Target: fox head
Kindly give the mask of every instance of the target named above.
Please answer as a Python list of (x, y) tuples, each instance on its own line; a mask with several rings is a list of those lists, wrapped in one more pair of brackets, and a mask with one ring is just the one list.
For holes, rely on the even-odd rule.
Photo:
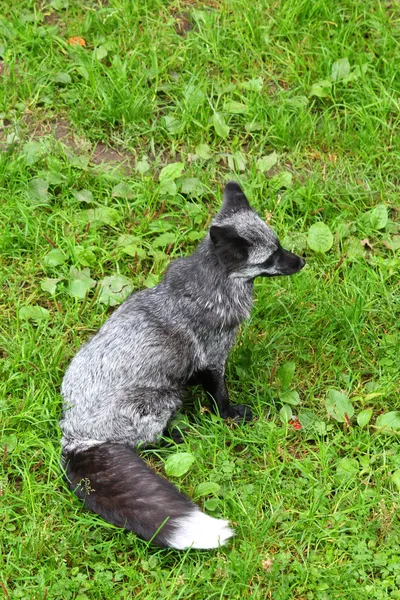
[(275, 234), (251, 207), (246, 197), (237, 182), (229, 182), (225, 188), (222, 208), (214, 220), (209, 232), (211, 243), (215, 254), (221, 265), (225, 267), (232, 277), (237, 277), (251, 280), (259, 276), (269, 277), (281, 275), (291, 275), (301, 270), (306, 263), (302, 258), (284, 249)]

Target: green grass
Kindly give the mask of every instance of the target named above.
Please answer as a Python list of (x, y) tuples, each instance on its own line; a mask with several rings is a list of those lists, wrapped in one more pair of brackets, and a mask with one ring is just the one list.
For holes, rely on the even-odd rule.
[[(0, 22), (0, 124), (1, 312), (0, 589), (6, 599), (53, 600), (114, 598), (309, 600), (400, 598), (399, 521), (400, 461), (398, 430), (381, 431), (379, 415), (399, 409), (399, 249), (400, 80), (399, 71), (400, 13), (396, 2), (340, 0), (223, 1), (91, 0), (3, 1)], [(175, 452), (191, 452), (196, 459), (189, 473), (173, 481), (210, 513), (231, 519), (238, 533), (231, 546), (214, 552), (158, 550), (86, 512), (64, 485), (59, 467), (60, 382), (67, 365), (79, 346), (104, 322), (110, 310), (100, 295), (100, 280), (118, 275), (135, 290), (156, 282), (171, 258), (191, 252), (220, 205), (222, 184), (231, 177), (241, 182), (251, 201), (290, 248), (306, 254), (307, 267), (294, 278), (258, 281), (256, 302), (250, 322), (243, 327), (229, 363), (229, 386), (234, 400), (251, 404), (256, 419), (244, 427), (229, 426), (199, 408), (208, 404), (199, 389), (192, 397), (195, 408), (182, 417), (185, 445), (145, 451), (146, 458), (162, 473), (164, 461)], [(304, 426), (296, 431), (281, 403), (282, 366), (289, 361), (297, 365), (290, 388), (300, 394), (301, 404), (292, 408)], [(334, 235), (332, 249), (317, 254), (306, 244), (309, 227), (322, 220)], [(349, 397), (355, 415), (338, 421), (327, 414), (326, 397), (331, 388)], [(181, 176), (159, 182), (160, 170), (170, 163), (183, 163)], [(196, 486), (209, 480), (221, 486), (216, 497), (197, 497)], [(276, 151), (277, 163), (264, 173), (259, 159)], [(357, 414), (371, 407), (371, 421), (361, 428)], [(71, 36), (82, 36), (86, 47), (68, 45)]]

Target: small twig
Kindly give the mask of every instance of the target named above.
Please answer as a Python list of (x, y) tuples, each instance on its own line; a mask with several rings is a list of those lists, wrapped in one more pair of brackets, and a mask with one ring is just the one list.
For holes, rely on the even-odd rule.
[[(333, 269), (332, 273), (336, 272), (339, 269), (343, 262), (346, 257), (346, 253), (342, 254), (338, 262)], [(331, 275), (331, 274), (329, 271), (325, 276), (325, 281), (327, 281)]]
[(57, 245), (53, 242), (51, 238), (45, 234), (42, 234), (43, 236), (53, 248), (57, 248)]
[(278, 357), (276, 357), (273, 367), (271, 371), (270, 380), (270, 386), (271, 386), (275, 377), (276, 372), (278, 363)]
[(0, 585), (2, 588), (4, 592), (7, 599), (8, 600), (10, 600), (10, 597), (8, 592), (7, 589), (4, 584), (0, 581)]
[(343, 253), (338, 262), (335, 266), (333, 270), (334, 271), (338, 270), (342, 264), (344, 260), (346, 257), (346, 253)]
[(321, 207), (317, 209), (316, 209), (310, 213), (312, 214), (310, 215), (315, 215), (323, 211), (324, 209), (325, 208)]
[(29, 365), (31, 365), (35, 370), (36, 368), (36, 371), (40, 372), (40, 368), (36, 365), (30, 361), (27, 361)]

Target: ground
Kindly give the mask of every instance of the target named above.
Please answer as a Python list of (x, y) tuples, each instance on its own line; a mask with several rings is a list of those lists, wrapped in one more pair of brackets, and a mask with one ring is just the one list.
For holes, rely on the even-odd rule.
[[(1, 313), (0, 588), (6, 599), (238, 599), (309, 600), (400, 598), (399, 493), (400, 489), (399, 416), (399, 192), (400, 12), (398, 2), (338, 0), (233, 0), (53, 1), (3, 0), (0, 18), (0, 240), (2, 300)], [(155, 285), (171, 258), (191, 252), (220, 205), (222, 185), (231, 178), (240, 182), (254, 206), (277, 232), (285, 246), (306, 256), (307, 267), (295, 277), (259, 281), (251, 320), (242, 329), (229, 363), (228, 380), (233, 400), (251, 405), (255, 419), (245, 426), (225, 423), (208, 413), (206, 398), (197, 389), (179, 422), (185, 444), (144, 451), (143, 455), (160, 473), (174, 454), (182, 475), (169, 477), (208, 513), (231, 519), (237, 534), (231, 545), (220, 550), (179, 552), (156, 549), (86, 512), (65, 486), (59, 466), (60, 381), (71, 357), (129, 291)]]

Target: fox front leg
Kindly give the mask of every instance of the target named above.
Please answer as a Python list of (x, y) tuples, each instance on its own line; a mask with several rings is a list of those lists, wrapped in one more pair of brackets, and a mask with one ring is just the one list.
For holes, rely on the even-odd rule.
[(196, 373), (196, 382), (199, 382), (214, 402), (213, 408), (218, 410), (221, 417), (225, 419), (230, 418), (239, 421), (248, 421), (252, 419), (252, 415), (249, 407), (242, 405), (231, 405), (230, 403), (228, 391), (226, 387), (224, 374), (221, 370), (207, 369)]

